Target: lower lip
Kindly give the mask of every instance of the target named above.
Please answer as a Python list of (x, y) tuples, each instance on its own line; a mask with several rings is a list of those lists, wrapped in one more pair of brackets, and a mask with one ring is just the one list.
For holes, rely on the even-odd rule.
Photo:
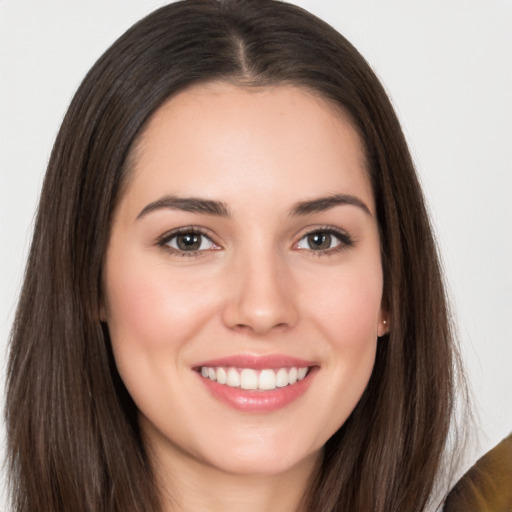
[(305, 378), (299, 381), (294, 384), (268, 391), (246, 390), (236, 387), (232, 387), (218, 383), (202, 376), (199, 373), (198, 376), (211, 393), (219, 400), (240, 411), (247, 412), (269, 412), (276, 411), (287, 406), (300, 397), (306, 392), (316, 372), (317, 368), (311, 368)]

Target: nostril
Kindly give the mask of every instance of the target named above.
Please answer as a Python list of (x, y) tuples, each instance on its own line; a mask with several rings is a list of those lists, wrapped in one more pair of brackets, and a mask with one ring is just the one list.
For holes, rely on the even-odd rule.
[(275, 324), (267, 324), (251, 322), (247, 324), (239, 323), (233, 326), (230, 326), (230, 330), (231, 329), (241, 332), (256, 334), (264, 334), (270, 331), (282, 331), (286, 330), (291, 326), (285, 322), (279, 322)]
[(229, 289), (227, 299), (222, 314), (224, 324), (231, 329), (243, 332), (249, 332), (260, 335), (275, 329), (282, 331), (289, 328), (295, 324), (298, 317), (292, 287), (274, 281), (270, 284), (270, 279), (257, 279), (254, 274), (233, 284), (233, 287)]

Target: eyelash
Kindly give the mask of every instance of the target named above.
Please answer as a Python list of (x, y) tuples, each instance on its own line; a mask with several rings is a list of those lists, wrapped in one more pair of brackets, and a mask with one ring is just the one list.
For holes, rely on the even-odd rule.
[[(210, 234), (206, 231), (200, 228), (192, 226), (177, 229), (164, 234), (157, 239), (157, 245), (172, 254), (179, 257), (197, 257), (203, 255), (209, 249), (202, 249), (186, 251), (178, 248), (170, 247), (170, 242), (174, 239), (181, 235), (196, 235), (208, 239), (215, 248), (214, 250), (219, 250), (220, 248), (212, 239)], [(299, 240), (293, 244), (293, 247), (298, 249), (298, 245), (301, 241), (314, 234), (320, 234), (335, 237), (339, 243), (334, 247), (316, 250), (312, 249), (303, 249), (316, 256), (332, 255), (351, 247), (355, 244), (354, 239), (346, 232), (338, 228), (331, 226), (321, 226), (312, 229), (303, 234)]]
[(158, 246), (175, 256), (182, 257), (197, 257), (201, 255), (206, 251), (205, 249), (199, 250), (192, 250), (188, 251), (177, 248), (170, 247), (169, 243), (174, 239), (181, 235), (196, 235), (208, 239), (213, 246), (220, 247), (211, 239), (211, 235), (206, 231), (194, 226), (180, 228), (164, 234), (158, 238), (157, 243)]
[(328, 256), (333, 255), (354, 246), (355, 242), (353, 238), (345, 231), (332, 226), (319, 226), (321, 227), (316, 227), (308, 231), (302, 235), (298, 242), (295, 243), (294, 246), (298, 245), (301, 241), (314, 234), (321, 234), (335, 237), (339, 243), (334, 247), (322, 250), (306, 249), (308, 252), (316, 256)]

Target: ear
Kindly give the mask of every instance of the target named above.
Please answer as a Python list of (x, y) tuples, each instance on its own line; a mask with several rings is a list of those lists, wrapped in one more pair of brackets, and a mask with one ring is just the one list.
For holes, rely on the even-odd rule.
[(99, 318), (100, 322), (105, 323), (107, 322), (107, 318), (106, 311), (104, 304), (103, 303), (100, 305), (99, 314)]
[(107, 323), (107, 319), (108, 315), (107, 314), (107, 308), (106, 304), (105, 295), (103, 291), (101, 291), (101, 295), (99, 301), (99, 308), (98, 315), (100, 322), (105, 323)]
[(377, 334), (379, 338), (389, 333), (390, 331), (389, 318), (389, 314), (388, 312), (381, 309), (381, 311), (379, 315), (379, 319), (377, 329)]

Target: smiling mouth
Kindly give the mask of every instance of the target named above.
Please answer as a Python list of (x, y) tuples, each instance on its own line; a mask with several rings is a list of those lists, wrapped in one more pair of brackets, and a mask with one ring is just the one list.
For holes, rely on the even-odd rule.
[(251, 391), (269, 391), (294, 385), (305, 378), (309, 372), (310, 367), (287, 367), (257, 370), (249, 368), (202, 366), (196, 370), (206, 379), (217, 382), (219, 384), (234, 388)]

